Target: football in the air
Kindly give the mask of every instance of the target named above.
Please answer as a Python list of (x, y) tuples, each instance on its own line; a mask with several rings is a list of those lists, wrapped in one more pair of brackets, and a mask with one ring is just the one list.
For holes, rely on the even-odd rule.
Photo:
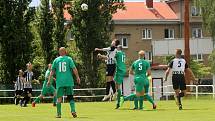
[(88, 5), (85, 3), (84, 2), (81, 6), (81, 8), (83, 11), (87, 11), (88, 9)]

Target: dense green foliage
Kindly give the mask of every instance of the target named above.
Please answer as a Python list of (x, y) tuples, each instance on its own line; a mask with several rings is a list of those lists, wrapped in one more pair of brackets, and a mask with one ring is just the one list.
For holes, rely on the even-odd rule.
[[(90, 87), (97, 87), (101, 76), (98, 69), (100, 64), (100, 63), (97, 59), (97, 53), (93, 51), (97, 47), (105, 47), (106, 43), (106, 42), (110, 42), (110, 33), (112, 30), (112, 24), (109, 23), (112, 21), (112, 14), (118, 11), (116, 10), (119, 9), (123, 9), (124, 7), (123, 0), (95, 0), (91, 1), (83, 0), (76, 0), (72, 2), (70, 11), (69, 12), (72, 16), (72, 30), (76, 44), (80, 51), (79, 55), (81, 58), (82, 62), (80, 70), (82, 75), (82, 80), (86, 81), (85, 82), (84, 84)], [(86, 11), (82, 11), (81, 6), (82, 2), (88, 4), (88, 10)]]
[(33, 21), (34, 17), (35, 9), (30, 7), (28, 7), (31, 1), (32, 0), (1, 0), (0, 3), (0, 51), (1, 49), (0, 58), (1, 63), (0, 66), (0, 81), (3, 82), (8, 83), (12, 83), (12, 81), (14, 81), (19, 69), (25, 69), (25, 65), (27, 62), (32, 61), (32, 48), (31, 44), (33, 40), (33, 34), (30, 29), (30, 22)]

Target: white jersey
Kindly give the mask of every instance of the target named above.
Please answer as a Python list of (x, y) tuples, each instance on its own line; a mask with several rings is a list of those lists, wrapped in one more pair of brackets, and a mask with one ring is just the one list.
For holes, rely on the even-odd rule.
[(107, 57), (106, 64), (115, 64), (116, 62), (115, 57), (115, 53), (116, 55), (117, 49), (114, 47), (109, 47), (107, 48), (103, 48), (102, 50), (107, 52)]
[(33, 72), (28, 71), (27, 70), (24, 74), (25, 79), (24, 88), (32, 88)]
[(16, 81), (15, 84), (15, 90), (23, 90), (24, 82), (24, 77), (22, 77), (18, 76)]
[(185, 59), (181, 58), (174, 58), (169, 65), (169, 66), (172, 70), (173, 74), (184, 74), (185, 69), (189, 67), (188, 66), (186, 63)]

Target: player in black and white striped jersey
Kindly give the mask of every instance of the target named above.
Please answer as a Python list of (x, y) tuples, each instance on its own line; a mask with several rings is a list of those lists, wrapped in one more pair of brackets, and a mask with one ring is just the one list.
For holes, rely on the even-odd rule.
[(108, 54), (104, 56), (100, 54), (98, 54), (98, 58), (104, 59), (106, 63), (106, 94), (102, 100), (103, 101), (104, 101), (110, 98), (112, 96), (109, 94), (110, 88), (111, 86), (114, 94), (113, 98), (114, 97), (116, 97), (116, 94), (115, 83), (113, 79), (113, 78), (115, 71), (116, 66), (115, 55), (117, 51), (116, 47), (120, 44), (119, 40), (115, 39), (112, 42), (110, 47), (99, 49), (100, 48), (95, 48), (95, 51), (103, 51), (107, 53)]
[(16, 105), (18, 105), (18, 103), (21, 99), (21, 96), (23, 92), (24, 85), (24, 81), (25, 81), (23, 76), (24, 74), (22, 70), (19, 70), (19, 74), (15, 82), (15, 86), (14, 84), (15, 90), (15, 95), (14, 100)]
[(186, 91), (185, 74), (185, 70), (188, 69), (188, 66), (185, 60), (185, 59), (182, 58), (182, 51), (181, 49), (177, 49), (176, 52), (176, 57), (171, 61), (167, 70), (165, 74), (165, 78), (164, 80), (166, 81), (169, 74), (170, 70), (172, 70), (172, 80), (173, 88), (175, 91), (175, 96), (176, 102), (179, 107), (179, 110), (183, 109), (182, 108), (181, 98), (185, 96), (183, 95), (186, 95)]
[(27, 107), (27, 105), (31, 98), (32, 94), (32, 83), (33, 81), (39, 83), (39, 81), (35, 80), (34, 81), (34, 76), (32, 70), (32, 64), (29, 62), (27, 65), (26, 63), (27, 69), (24, 73), (25, 82), (24, 83), (24, 94), (23, 92), (24, 97), (20, 102), (20, 106), (23, 107)]

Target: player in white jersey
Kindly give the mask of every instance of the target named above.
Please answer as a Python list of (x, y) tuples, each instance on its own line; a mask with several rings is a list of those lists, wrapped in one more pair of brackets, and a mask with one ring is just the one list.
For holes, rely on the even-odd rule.
[(165, 81), (166, 81), (169, 74), (170, 70), (172, 70), (172, 80), (173, 88), (175, 91), (175, 96), (176, 102), (179, 107), (179, 110), (182, 110), (182, 106), (181, 99), (186, 93), (186, 87), (185, 78), (184, 74), (185, 76), (185, 71), (188, 67), (188, 66), (185, 60), (181, 57), (182, 51), (181, 49), (177, 49), (176, 52), (176, 57), (171, 61), (167, 70), (165, 74)]
[(22, 70), (19, 70), (19, 74), (15, 82), (15, 86), (14, 84), (15, 90), (15, 95), (14, 100), (16, 105), (18, 105), (18, 103), (21, 99), (21, 96), (23, 92), (24, 80), (25, 82), (23, 75), (24, 74)]
[(110, 93), (109, 95), (110, 87), (112, 87), (114, 95), (114, 97), (116, 96), (115, 81), (114, 83), (113, 77), (115, 72), (116, 66), (115, 55), (117, 51), (116, 47), (118, 46), (120, 42), (118, 41), (120, 40), (114, 39), (111, 44), (111, 47), (104, 48), (100, 49), (99, 48), (95, 48), (95, 51), (104, 51), (108, 53), (106, 54), (108, 55), (104, 56), (100, 54), (98, 54), (98, 57), (102, 59), (105, 59), (106, 63), (106, 84), (107, 82), (106, 87), (106, 94), (102, 100), (103, 101), (104, 101), (110, 98), (111, 97)]
[(31, 98), (32, 94), (32, 83), (35, 82), (39, 84), (39, 81), (34, 79), (34, 76), (32, 70), (32, 64), (29, 62), (27, 65), (26, 63), (27, 69), (24, 73), (24, 79), (25, 77), (24, 86), (24, 94), (23, 92), (24, 97), (20, 102), (20, 106), (23, 107), (27, 107), (27, 105)]

